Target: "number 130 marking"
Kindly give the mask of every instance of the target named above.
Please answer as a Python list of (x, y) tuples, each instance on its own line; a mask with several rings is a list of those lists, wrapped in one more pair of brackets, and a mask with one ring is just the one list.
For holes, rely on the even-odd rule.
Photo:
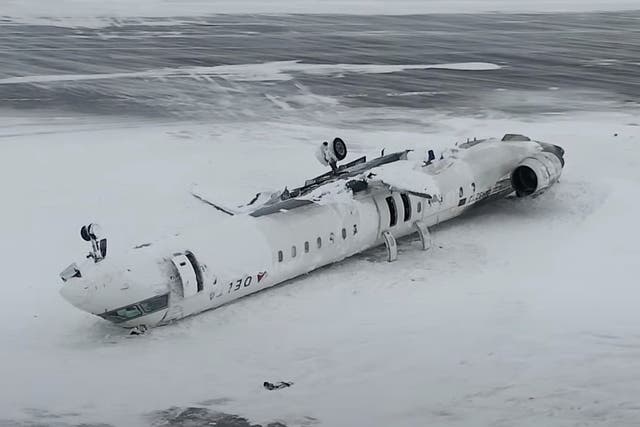
[(230, 293), (233, 291), (237, 291), (241, 289), (243, 287), (247, 287), (251, 285), (252, 281), (252, 276), (247, 276), (244, 280), (240, 279), (234, 282), (229, 283), (228, 293)]

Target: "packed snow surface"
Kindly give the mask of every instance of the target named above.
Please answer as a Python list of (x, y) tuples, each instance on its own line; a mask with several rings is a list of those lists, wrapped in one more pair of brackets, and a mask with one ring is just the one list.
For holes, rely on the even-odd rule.
[(133, 2), (126, 0), (111, 0), (107, 2), (96, 0), (60, 0), (53, 2), (49, 0), (4, 0), (1, 11), (4, 16), (37, 23), (51, 22), (51, 18), (55, 18), (58, 25), (68, 24), (82, 26), (100, 25), (106, 21), (105, 17), (113, 18), (146, 17), (172, 17), (201, 16), (207, 14), (291, 14), (296, 13), (373, 15), (378, 14), (404, 15), (409, 14), (503, 12), (513, 13), (530, 12), (569, 12), (636, 10), (640, 9), (636, 0), (539, 0), (534, 2), (529, 0), (399, 0), (395, 1), (377, 0), (327, 0), (323, 1), (305, 0), (140, 0)]
[[(60, 118), (54, 121), (2, 118), (0, 137), (0, 184), (3, 197), (0, 254), (3, 260), (5, 297), (1, 315), (0, 418), (10, 420), (56, 419), (61, 425), (95, 422), (145, 426), (149, 412), (174, 406), (202, 406), (246, 416), (256, 422), (281, 421), (289, 425), (353, 426), (478, 425), (634, 425), (640, 413), (634, 398), (640, 391), (639, 292), (633, 271), (640, 254), (637, 221), (640, 196), (640, 128), (635, 114), (606, 113), (529, 119), (431, 117), (439, 125), (428, 130), (408, 126), (386, 130), (338, 129), (307, 124), (255, 123), (245, 125), (194, 123), (143, 125)], [(123, 330), (69, 306), (58, 294), (57, 273), (88, 250), (78, 234), (79, 225), (97, 220), (108, 233), (112, 254), (190, 225), (219, 221), (226, 216), (192, 197), (188, 190), (193, 183), (205, 183), (222, 198), (249, 198), (258, 191), (298, 183), (323, 170), (312, 155), (316, 143), (328, 135), (341, 134), (350, 145), (354, 156), (388, 150), (424, 147), (443, 148), (466, 137), (499, 135), (505, 132), (518, 132), (565, 147), (567, 163), (561, 182), (537, 199), (503, 200), (432, 230), (436, 246), (425, 254), (414, 238), (401, 242), (399, 261), (386, 264), (383, 250), (375, 250), (223, 307), (128, 340)], [(264, 391), (263, 380), (294, 380), (292, 388), (278, 392)]]
[[(262, 425), (276, 421), (292, 426), (636, 426), (640, 417), (640, 345), (637, 274), (640, 208), (639, 13), (376, 16), (334, 15), (203, 15), (233, 11), (365, 13), (469, 12), (499, 9), (534, 10), (638, 7), (636, 1), (320, 1), (44, 1), (4, 0), (0, 6), (0, 196), (0, 256), (3, 275), (3, 303), (0, 312), (0, 427), (189, 425), (166, 415), (188, 409), (236, 414)], [(505, 133), (519, 133), (566, 148), (566, 165), (559, 183), (538, 198), (496, 201), (431, 230), (435, 245), (425, 254), (416, 237), (400, 241), (399, 261), (386, 264), (384, 248), (375, 249), (213, 311), (131, 338), (120, 328), (73, 308), (60, 297), (58, 272), (90, 250), (79, 235), (80, 225), (99, 222), (109, 238), (109, 257), (123, 256), (130, 248), (213, 223), (225, 230), (210, 238), (235, 244), (240, 233), (224, 222), (230, 218), (192, 196), (193, 189), (227, 206), (241, 206), (262, 191), (283, 191), (327, 171), (312, 156), (318, 144), (339, 135), (347, 141), (350, 159), (409, 149), (421, 156), (430, 148), (437, 153), (469, 138), (501, 137)], [(273, 392), (262, 389), (262, 382), (294, 381), (293, 387)], [(241, 269), (243, 258), (226, 260)], [(314, 193), (309, 196), (326, 202), (326, 195)], [(339, 197), (351, 197), (342, 185)]]
[(294, 78), (286, 72), (294, 72), (312, 75), (334, 76), (346, 72), (360, 74), (383, 74), (400, 72), (406, 70), (426, 70), (430, 69), (451, 70), (485, 71), (496, 70), (502, 68), (497, 64), (477, 62), (422, 65), (417, 64), (405, 65), (349, 64), (307, 64), (296, 61), (285, 61), (259, 64), (226, 65), (222, 66), (166, 68), (125, 73), (65, 74), (26, 76), (20, 76), (0, 79), (0, 84), (59, 82), (116, 79), (131, 78), (155, 78), (162, 79), (174, 77), (182, 78), (187, 77), (198, 79), (213, 76), (218, 76), (230, 81), (277, 81), (290, 80)]

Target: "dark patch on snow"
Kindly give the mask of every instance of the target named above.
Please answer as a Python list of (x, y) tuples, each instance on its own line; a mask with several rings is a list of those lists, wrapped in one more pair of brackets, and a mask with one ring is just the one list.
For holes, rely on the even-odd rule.
[[(188, 407), (184, 408), (172, 407), (165, 410), (154, 411), (146, 416), (147, 425), (151, 427), (198, 427), (205, 426), (228, 427), (288, 427), (283, 422), (273, 421), (266, 424), (253, 424), (245, 417), (213, 410), (203, 407)], [(99, 422), (83, 422), (73, 419), (81, 416), (82, 414), (73, 412), (57, 413), (28, 407), (24, 412), (30, 417), (26, 419), (0, 419), (0, 427), (125, 427), (127, 424), (117, 425)], [(212, 399), (202, 403), (210, 405), (229, 403), (230, 399), (222, 398), (220, 399)], [(317, 423), (317, 419), (310, 417), (305, 417), (302, 425), (309, 425)]]
[(25, 419), (0, 419), (0, 427), (115, 427), (109, 424), (101, 422), (91, 422), (81, 421), (78, 419), (82, 414), (78, 412), (54, 412), (37, 408), (26, 408), (22, 411), (29, 417)]
[[(263, 427), (261, 424), (253, 424), (243, 417), (238, 415), (228, 414), (200, 407), (191, 407), (183, 408), (173, 407), (168, 409), (154, 412), (149, 416), (152, 427), (196, 427), (214, 425), (217, 427)], [(271, 422), (263, 426), (266, 427), (286, 427), (286, 425), (280, 422)]]
[[(491, 109), (513, 114), (555, 114), (583, 109), (626, 108), (637, 103), (640, 88), (631, 77), (637, 74), (638, 10), (610, 13), (566, 13), (545, 15), (543, 19), (527, 14), (442, 14), (415, 16), (261, 15), (259, 26), (243, 15), (210, 15), (169, 27), (165, 18), (145, 18), (146, 26), (131, 20), (113, 20), (113, 25), (100, 28), (74, 28), (52, 25), (13, 24), (0, 26), (3, 52), (0, 80), (24, 76), (45, 76), (44, 81), (29, 78), (0, 86), (1, 106), (19, 110), (30, 110), (107, 115), (130, 115), (138, 121), (153, 118), (201, 118), (227, 121), (279, 118), (283, 112), (272, 103), (291, 109), (286, 115), (336, 111), (340, 106), (372, 108), (381, 107), (432, 109), (475, 115)], [(238, 79), (215, 70), (207, 72), (205, 68), (235, 64), (242, 73), (257, 64), (275, 61), (298, 61), (308, 64), (371, 64), (375, 65), (489, 62), (503, 66), (496, 70), (403, 69), (390, 73), (359, 73), (346, 69), (339, 73), (308, 73), (292, 70), (282, 72), (290, 77), (279, 80)], [(343, 121), (346, 127), (355, 122), (365, 127), (397, 126), (398, 118), (364, 116), (357, 120), (351, 115)], [(193, 138), (189, 132), (181, 131), (172, 135), (185, 141)], [(186, 67), (206, 67), (192, 74), (179, 71)], [(166, 68), (176, 69), (177, 76), (165, 76)], [(45, 77), (67, 75), (65, 82)], [(92, 79), (102, 73), (109, 78)]]
[(83, 422), (77, 423), (71, 423), (55, 419), (57, 415), (53, 414), (53, 419), (31, 420), (6, 420), (0, 419), (0, 427), (115, 427), (110, 424), (100, 423), (87, 423)]
[(198, 403), (198, 405), (204, 406), (208, 406), (223, 405), (230, 403), (232, 399), (224, 397), (220, 398), (214, 398), (205, 400)]

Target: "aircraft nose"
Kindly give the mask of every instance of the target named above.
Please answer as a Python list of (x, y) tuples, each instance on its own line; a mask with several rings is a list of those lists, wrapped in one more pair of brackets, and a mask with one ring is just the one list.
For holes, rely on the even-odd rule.
[(86, 305), (89, 299), (89, 289), (87, 284), (81, 279), (74, 279), (66, 282), (65, 283), (60, 290), (61, 296), (67, 301), (74, 306), (78, 308), (86, 311)]
[[(79, 265), (74, 264), (65, 270), (61, 275), (63, 284), (59, 291), (62, 297), (72, 305), (83, 311), (100, 316), (106, 313), (133, 305), (135, 310), (142, 310), (136, 304), (161, 295), (166, 295), (170, 292), (173, 278), (165, 260), (144, 252), (140, 252), (119, 257), (115, 256), (96, 262), (89, 260)], [(127, 317), (131, 315), (130, 311), (126, 313)], [(145, 313), (152, 309), (146, 308)]]

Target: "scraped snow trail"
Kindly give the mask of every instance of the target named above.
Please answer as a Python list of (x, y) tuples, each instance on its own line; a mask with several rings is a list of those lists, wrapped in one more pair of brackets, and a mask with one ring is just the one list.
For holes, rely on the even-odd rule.
[[(171, 414), (190, 408), (211, 413), (234, 414), (263, 425), (277, 421), (289, 426), (634, 426), (640, 418), (640, 310), (635, 266), (640, 258), (640, 208), (640, 113), (634, 100), (634, 31), (628, 31), (627, 50), (616, 62), (583, 63), (588, 51), (574, 51), (578, 60), (545, 56), (560, 63), (541, 79), (536, 60), (479, 58), (470, 53), (433, 54), (434, 60), (374, 62), (366, 66), (359, 61), (282, 62), (275, 55), (237, 65), (232, 76), (214, 65), (198, 68), (165, 67), (153, 52), (146, 71), (169, 70), (165, 76), (147, 75), (77, 81), (67, 76), (114, 75), (123, 71), (107, 64), (97, 67), (85, 57), (49, 58), (10, 49), (15, 70), (37, 57), (32, 73), (1, 71), (2, 115), (0, 119), (0, 253), (4, 291), (0, 313), (0, 426), (143, 426), (191, 425)], [(259, 191), (292, 187), (326, 170), (312, 156), (318, 143), (340, 135), (349, 144), (349, 159), (409, 148), (441, 149), (473, 137), (520, 133), (565, 147), (567, 163), (559, 183), (537, 199), (500, 200), (433, 229), (434, 248), (421, 252), (417, 237), (400, 241), (398, 262), (387, 263), (381, 247), (223, 307), (132, 338), (124, 330), (71, 307), (59, 296), (58, 272), (88, 251), (78, 227), (94, 220), (104, 227), (112, 254), (203, 222), (217, 221), (225, 216), (189, 194), (194, 185), (228, 206), (246, 202)], [(636, 20), (637, 15), (545, 17), (595, 29), (594, 44), (604, 47), (600, 22)], [(571, 87), (565, 74), (562, 89), (550, 78), (565, 62), (591, 76)], [(266, 392), (262, 381), (294, 381), (291, 388)], [(448, 101), (446, 112), (422, 103), (442, 95)], [(565, 93), (580, 95), (558, 109), (556, 103)], [(459, 17), (464, 22), (475, 19), (504, 22), (507, 17)], [(598, 76), (629, 76), (619, 85)], [(542, 25), (534, 17), (516, 16), (517, 21)], [(199, 114), (176, 118), (181, 106)], [(436, 72), (418, 64), (449, 64)], [(246, 81), (247, 76), (267, 76), (268, 82)], [(433, 94), (440, 84), (447, 84), (447, 94)], [(418, 98), (413, 104), (399, 105), (397, 99)], [(174, 85), (170, 72), (187, 81)], [(182, 61), (182, 47), (169, 55)], [(153, 94), (171, 95), (162, 104)], [(144, 105), (159, 107), (151, 115)], [(498, 91), (509, 77), (510, 88)]]

